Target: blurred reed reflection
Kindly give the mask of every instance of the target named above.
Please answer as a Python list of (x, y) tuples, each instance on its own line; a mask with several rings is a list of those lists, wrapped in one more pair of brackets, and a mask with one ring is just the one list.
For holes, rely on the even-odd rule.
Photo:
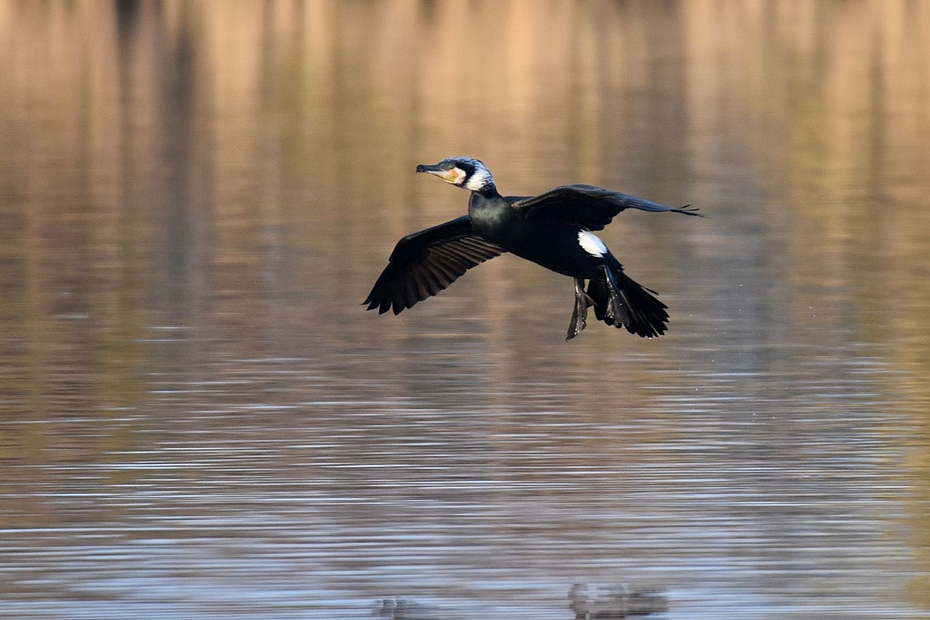
[[(468, 2), (143, 1), (1, 3), (0, 18), (0, 458), (7, 473), (0, 481), (0, 611), (17, 617), (146, 616), (355, 617), (377, 600), (397, 596), (492, 617), (568, 618), (565, 590), (574, 582), (626, 583), (669, 591), (669, 615), (923, 617), (930, 609), (930, 356), (927, 235), (930, 230), (930, 2), (924, 1)], [(702, 223), (626, 213), (603, 235), (633, 276), (659, 289), (673, 316), (669, 336), (644, 342), (593, 325), (578, 342), (562, 343), (572, 284), (508, 256), (493, 260), (423, 305), (398, 317), (373, 317), (358, 306), (400, 236), (465, 212), (465, 194), (414, 176), (414, 165), (460, 154), (482, 158), (507, 194), (535, 193), (564, 182), (589, 182), (676, 204), (692, 203), (711, 217)]]

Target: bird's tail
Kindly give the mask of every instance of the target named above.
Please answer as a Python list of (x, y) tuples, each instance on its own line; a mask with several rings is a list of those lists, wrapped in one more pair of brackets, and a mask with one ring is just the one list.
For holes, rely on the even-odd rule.
[(629, 332), (642, 337), (656, 337), (666, 332), (668, 319), (667, 306), (655, 297), (656, 292), (642, 286), (627, 276), (619, 265), (612, 268), (603, 264), (595, 278), (589, 281), (587, 293), (593, 304), (596, 318), (618, 328), (625, 327)]

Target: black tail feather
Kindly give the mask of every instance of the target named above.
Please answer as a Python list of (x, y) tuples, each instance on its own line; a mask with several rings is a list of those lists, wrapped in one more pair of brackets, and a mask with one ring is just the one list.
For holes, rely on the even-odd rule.
[(642, 337), (655, 337), (665, 333), (669, 316), (666, 305), (655, 297), (656, 292), (642, 286), (630, 278), (619, 268), (614, 269), (604, 266), (595, 278), (589, 281), (587, 292), (594, 305), (594, 311), (597, 319), (618, 328), (625, 327), (629, 332)]

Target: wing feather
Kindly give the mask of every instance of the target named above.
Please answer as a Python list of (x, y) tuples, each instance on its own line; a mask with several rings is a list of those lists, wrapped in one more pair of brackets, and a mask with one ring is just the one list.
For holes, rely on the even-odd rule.
[(469, 269), (504, 252), (502, 248), (480, 237), (473, 227), (469, 216), (463, 216), (446, 223), (411, 234), (401, 239), (395, 247), (386, 266), (364, 302), (369, 310), (377, 309), (382, 314), (391, 309), (397, 314), (421, 301), (442, 291)]
[(600, 230), (610, 223), (615, 216), (626, 209), (635, 209), (652, 212), (672, 212), (703, 217), (696, 209), (688, 206), (677, 208), (653, 202), (637, 197), (590, 185), (576, 184), (560, 186), (534, 197), (518, 198), (511, 204), (514, 208), (525, 213), (527, 217), (546, 216), (560, 219), (577, 226), (593, 231)]

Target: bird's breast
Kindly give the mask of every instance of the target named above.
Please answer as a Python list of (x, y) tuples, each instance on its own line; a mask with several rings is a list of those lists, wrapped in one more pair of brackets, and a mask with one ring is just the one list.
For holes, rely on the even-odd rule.
[(500, 244), (504, 240), (515, 233), (518, 223), (518, 218), (514, 210), (502, 200), (490, 200), (475, 194), (469, 202), (469, 215), (476, 230), (490, 241)]

